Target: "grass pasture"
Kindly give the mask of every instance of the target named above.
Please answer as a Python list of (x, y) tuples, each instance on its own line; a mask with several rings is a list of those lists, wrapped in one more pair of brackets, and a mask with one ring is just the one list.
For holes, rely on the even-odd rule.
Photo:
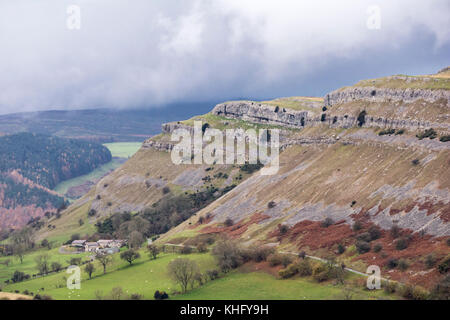
[[(145, 251), (141, 249), (141, 257), (131, 265), (119, 258), (119, 254), (113, 255), (113, 262), (107, 269), (107, 273), (103, 275), (101, 265), (97, 262), (93, 262), (96, 269), (90, 281), (82, 266), (82, 281), (80, 290), (69, 290), (66, 286), (67, 279), (70, 275), (63, 271), (59, 273), (40, 278), (9, 285), (3, 288), (3, 292), (17, 292), (21, 293), (25, 291), (49, 295), (54, 299), (71, 300), (89, 300), (96, 299), (99, 294), (103, 297), (107, 296), (113, 288), (119, 287), (123, 289), (124, 297), (134, 293), (141, 294), (143, 299), (153, 299), (153, 295), (156, 290), (162, 290), (168, 292), (171, 299), (184, 300), (206, 300), (210, 299), (227, 300), (256, 299), (282, 300), (343, 299), (344, 286), (328, 282), (320, 284), (309, 278), (296, 278), (281, 280), (266, 272), (260, 271), (248, 271), (245, 266), (220, 277), (216, 280), (208, 282), (201, 287), (197, 286), (185, 294), (173, 294), (181, 289), (172, 281), (167, 273), (167, 266), (173, 259), (180, 257), (192, 259), (197, 262), (202, 272), (216, 268), (215, 261), (210, 254), (198, 254), (182, 255), (175, 253), (168, 253), (162, 254), (155, 260), (149, 260), (148, 256)], [(370, 292), (359, 288), (351, 288), (351, 295), (353, 299), (391, 299), (382, 290)], [(346, 279), (350, 282), (360, 276), (348, 274)]]

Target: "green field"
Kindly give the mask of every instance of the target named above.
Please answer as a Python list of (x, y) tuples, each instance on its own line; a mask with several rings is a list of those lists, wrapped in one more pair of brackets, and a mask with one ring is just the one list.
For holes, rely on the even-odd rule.
[(105, 148), (106, 146), (110, 151), (113, 157), (126, 158), (128, 158), (134, 155), (139, 149), (142, 145), (142, 143), (138, 142), (119, 142), (115, 143), (108, 143), (104, 144)]
[[(94, 262), (96, 269), (92, 279), (88, 280), (87, 274), (82, 270), (82, 281), (80, 290), (69, 290), (66, 286), (66, 280), (69, 275), (64, 271), (44, 277), (6, 286), (2, 290), (6, 292), (25, 291), (50, 295), (54, 299), (78, 300), (83, 299), (96, 299), (96, 294), (100, 293), (104, 297), (110, 293), (113, 288), (121, 287), (125, 295), (136, 293), (141, 294), (144, 299), (153, 299), (153, 295), (156, 290), (163, 290), (169, 293), (171, 299), (181, 299), (204, 300), (212, 299), (227, 300), (252, 299), (268, 299), (272, 300), (283, 299), (289, 300), (334, 299), (343, 299), (343, 292), (344, 286), (335, 284), (331, 282), (320, 284), (309, 278), (296, 278), (285, 280), (280, 280), (265, 272), (248, 272), (243, 268), (229, 273), (216, 280), (208, 282), (201, 287), (197, 286), (185, 294), (174, 294), (180, 291), (179, 286), (170, 279), (167, 273), (167, 265), (174, 259), (180, 256), (194, 260), (198, 263), (201, 272), (216, 268), (215, 260), (209, 253), (201, 254), (180, 255), (168, 253), (162, 254), (155, 260), (150, 260), (145, 252), (141, 249), (141, 258), (135, 261), (131, 266), (119, 258), (119, 254), (113, 255), (113, 263), (107, 268), (107, 274), (103, 275), (101, 267), (98, 262)], [(352, 288), (352, 299), (391, 299), (382, 290), (371, 292), (358, 288)], [(68, 259), (66, 255), (62, 255), (53, 251), (52, 261)], [(347, 282), (357, 278), (357, 275), (347, 274)], [(31, 256), (26, 260), (31, 261)]]
[(114, 158), (120, 158), (127, 159), (133, 155), (138, 151), (142, 144), (138, 142), (121, 142), (117, 143), (110, 143), (104, 144), (110, 151), (113, 156), (113, 160), (99, 167), (88, 174), (73, 178), (62, 182), (57, 185), (53, 190), (62, 195), (65, 195), (70, 188), (78, 186), (83, 184), (89, 181), (96, 181), (111, 171), (121, 166), (121, 164), (124, 162)]
[(0, 263), (4, 262), (6, 260), (10, 260), (10, 263), (8, 267), (2, 264), (0, 264), (0, 285), (4, 283), (5, 280), (11, 279), (11, 278), (16, 270), (32, 275), (37, 273), (36, 264), (35, 260), (38, 255), (47, 254), (50, 256), (50, 262), (59, 262), (64, 267), (68, 267), (68, 260), (73, 257), (85, 257), (88, 255), (86, 253), (76, 254), (61, 254), (58, 252), (59, 248), (54, 248), (50, 250), (46, 249), (41, 249), (30, 253), (25, 255), (22, 264), (17, 258), (12, 256), (4, 257), (0, 258)]

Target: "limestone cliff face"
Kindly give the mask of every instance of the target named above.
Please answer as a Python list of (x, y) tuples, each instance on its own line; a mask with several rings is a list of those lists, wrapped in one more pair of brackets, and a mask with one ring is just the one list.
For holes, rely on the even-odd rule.
[[(223, 103), (215, 106), (212, 112), (215, 115), (222, 116), (227, 118), (238, 119), (260, 124), (267, 124), (300, 129), (306, 127), (316, 126), (324, 124), (336, 128), (349, 128), (359, 126), (358, 116), (353, 114), (334, 114), (332, 112), (324, 112), (320, 114), (316, 114), (310, 111), (299, 111), (246, 101), (238, 102)], [(373, 116), (369, 114), (365, 118), (365, 123), (361, 125), (362, 127), (401, 128), (416, 130), (432, 127), (446, 130), (450, 130), (450, 123), (437, 123), (420, 119), (408, 119)], [(329, 103), (342, 103), (347, 100), (339, 93), (326, 95), (326, 100), (333, 101)], [(433, 97), (437, 99), (449, 94), (448, 92), (434, 92)], [(355, 94), (352, 99), (357, 99)], [(376, 98), (384, 102), (381, 98)], [(370, 96), (370, 89), (368, 93)], [(365, 99), (360, 97), (358, 99)]]
[(440, 99), (444, 99), (447, 100), (447, 107), (449, 107), (450, 99), (450, 91), (446, 90), (436, 90), (416, 89), (408, 88), (404, 89), (382, 88), (372, 87), (351, 87), (334, 91), (326, 95), (324, 99), (326, 106), (332, 106), (357, 100), (375, 102), (398, 101), (400, 100), (406, 103), (414, 102), (420, 99), (429, 102), (434, 102)]
[(250, 122), (268, 124), (290, 127), (300, 127), (305, 126), (308, 116), (308, 111), (299, 111), (253, 102), (241, 101), (243, 102), (235, 102), (223, 103), (216, 106), (212, 111), (213, 114), (230, 118), (239, 119)]

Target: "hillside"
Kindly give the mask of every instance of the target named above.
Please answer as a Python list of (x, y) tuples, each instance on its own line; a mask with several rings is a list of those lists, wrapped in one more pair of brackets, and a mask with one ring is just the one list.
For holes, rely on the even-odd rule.
[[(347, 265), (364, 272), (368, 265), (376, 264), (380, 266), (385, 277), (430, 287), (443, 277), (436, 269), (427, 267), (424, 261), (427, 255), (432, 254), (438, 262), (449, 253), (448, 241), (450, 234), (450, 173), (448, 169), (450, 162), (449, 81), (444, 72), (431, 76), (398, 76), (363, 81), (351, 87), (343, 88), (327, 94), (324, 99), (300, 97), (282, 98), (269, 101), (230, 101), (215, 106), (211, 112), (182, 121), (165, 124), (161, 134), (144, 142), (141, 150), (119, 169), (103, 179), (84, 197), (71, 206), (64, 214), (56, 229), (41, 233), (41, 237), (67, 238), (82, 227), (76, 226), (76, 220), (87, 217), (88, 210), (94, 209), (97, 216), (90, 221), (91, 226), (115, 213), (127, 211), (141, 213), (163, 201), (168, 189), (171, 195), (195, 194), (212, 187), (220, 189), (231, 185), (235, 187), (162, 236), (159, 242), (181, 243), (205, 234), (224, 234), (248, 244), (269, 244), (282, 250), (301, 251), (323, 257), (334, 255)], [(201, 120), (218, 129), (237, 128), (281, 128), (281, 141), (280, 170), (274, 176), (263, 176), (258, 173), (246, 173), (239, 166), (225, 165), (172, 165), (169, 152), (174, 147), (169, 135), (176, 128), (190, 129), (194, 120)], [(405, 260), (409, 270), (390, 269), (388, 265), (391, 259)], [(344, 252), (338, 253), (338, 247), (344, 247)], [(232, 220), (232, 225), (223, 224), (227, 220)]]
[(14, 227), (20, 227), (27, 223), (30, 218), (42, 217), (45, 212), (54, 212), (64, 204), (66, 200), (51, 190), (60, 182), (89, 172), (101, 165), (111, 160), (111, 154), (108, 149), (98, 144), (74, 140), (58, 138), (39, 134), (22, 133), (0, 137), (0, 229)]

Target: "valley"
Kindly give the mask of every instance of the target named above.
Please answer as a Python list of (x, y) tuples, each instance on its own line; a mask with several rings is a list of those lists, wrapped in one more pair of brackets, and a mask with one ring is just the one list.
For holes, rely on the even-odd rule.
[[(130, 158), (106, 176), (100, 170), (57, 187), (66, 193), (70, 186), (83, 186), (87, 192), (56, 216), (42, 218), (42, 227), (28, 229), (36, 245), (45, 240), (51, 242), (55, 248), (79, 238), (89, 241), (108, 238), (128, 240), (127, 247), (113, 255), (105, 275), (98, 257), (84, 255), (79, 268), (94, 267), (92, 279), (82, 270), (82, 290), (67, 290), (65, 271), (42, 274), (39, 278), (5, 284), (1, 291), (13, 293), (35, 292), (57, 299), (154, 299), (157, 290), (164, 291), (173, 299), (448, 299), (450, 279), (450, 194), (450, 145), (448, 68), (434, 75), (418, 76), (395, 76), (367, 80), (330, 92), (323, 98), (300, 97), (280, 98), (268, 101), (230, 101), (218, 104), (207, 113), (163, 124), (161, 133), (146, 140), (138, 150), (136, 145), (120, 144), (107, 145), (113, 157)], [(223, 131), (230, 128), (279, 130), (280, 142), (279, 170), (273, 175), (261, 175), (262, 164), (173, 164), (171, 154), (175, 144), (170, 135), (178, 129), (193, 130), (194, 121), (202, 121), (202, 128)], [(193, 276), (185, 288), (169, 273), (175, 262), (192, 267)], [(367, 269), (376, 265), (383, 280), (379, 290), (366, 290)], [(16, 259), (7, 266), (0, 266), (4, 281), (22, 267)], [(51, 259), (62, 260), (63, 254), (51, 251)], [(155, 260), (148, 253), (153, 249), (161, 252)], [(348, 267), (361, 273), (348, 272)], [(0, 262), (12, 257), (0, 257)], [(125, 261), (127, 256), (135, 260)]]

